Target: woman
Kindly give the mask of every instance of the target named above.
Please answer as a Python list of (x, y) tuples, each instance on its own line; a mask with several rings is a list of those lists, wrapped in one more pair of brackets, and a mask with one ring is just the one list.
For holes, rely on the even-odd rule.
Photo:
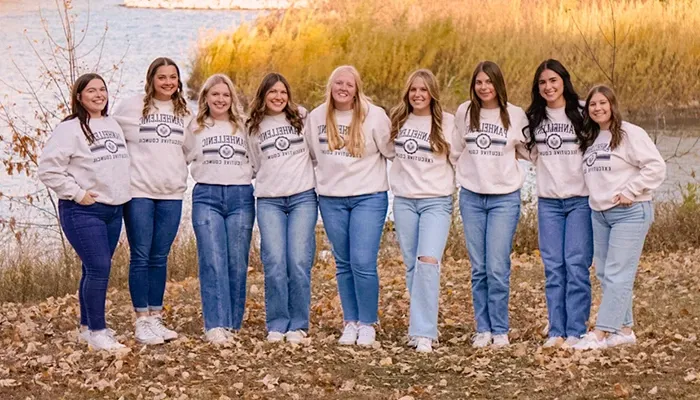
[(432, 352), (432, 342), (438, 339), (437, 323), (438, 317), (440, 263), (450, 226), (452, 209), (452, 194), (455, 189), (453, 168), (448, 159), (450, 146), (447, 137), (451, 137), (455, 117), (442, 111), (437, 80), (430, 70), (421, 69), (414, 72), (409, 76), (399, 104), (391, 110), (391, 130), (390, 143), (394, 145), (396, 155), (390, 170), (391, 189), (394, 195), (393, 209), (396, 232), (406, 267), (406, 281), (410, 296), (410, 310), (409, 337), (418, 352)]
[(130, 199), (129, 167), (130, 163), (122, 131), (118, 124), (108, 114), (108, 93), (103, 77), (90, 72), (79, 77), (73, 85), (71, 100), (71, 114), (56, 127), (45, 146), (39, 162), (38, 174), (41, 181), (59, 196), (58, 208), (61, 226), (66, 237), (82, 261), (82, 274), (79, 287), (80, 325), (80, 338), (86, 340), (89, 346), (96, 350), (117, 350), (125, 347), (114, 338), (111, 330), (106, 328), (105, 317), (105, 305), (112, 258), (121, 233), (123, 204)]
[(527, 118), (522, 109), (508, 103), (505, 82), (500, 68), (493, 62), (485, 61), (478, 64), (472, 76), (470, 87), (470, 100), (459, 106), (455, 116), (455, 136), (452, 142), (451, 160), (456, 167), (457, 182), (461, 185), (459, 202), (468, 253), (472, 267), (472, 292), (477, 332), (473, 340), (473, 346), (479, 348), (488, 346), (493, 341), (493, 347), (503, 347), (509, 345), (508, 331), (509, 325), (508, 313), (510, 269), (510, 256), (513, 238), (520, 214), (520, 189), (524, 181), (524, 174), (515, 154), (519, 152), (525, 153), (523, 130), (527, 128)]
[(357, 70), (351, 66), (340, 66), (333, 71), (327, 85), (325, 103), (312, 111), (309, 115), (306, 131), (311, 152), (317, 161), (316, 176), (316, 185), (319, 196), (319, 207), (327, 235), (331, 243), (336, 263), (336, 276), (345, 325), (339, 344), (350, 345), (370, 346), (374, 343), (376, 334), (374, 326), (377, 320), (379, 282), (377, 272), (377, 259), (380, 241), (388, 206), (386, 160), (393, 158), (393, 146), (389, 145), (390, 122), (384, 111), (371, 103), (363, 91), (363, 83)]
[(271, 73), (264, 77), (251, 104), (251, 112), (247, 124), (251, 158), (256, 175), (257, 218), (261, 236), (261, 254), (265, 278), (265, 298), (267, 341), (274, 342), (286, 341), (298, 344), (308, 335), (311, 294), (311, 271), (315, 254), (315, 228), (318, 218), (318, 203), (315, 190), (314, 171), (308, 147), (303, 135), (302, 109), (294, 103), (288, 82), (281, 74)]
[(250, 246), (255, 215), (252, 181), (253, 171), (248, 155), (247, 135), (244, 130), (241, 109), (233, 84), (227, 76), (217, 73), (207, 79), (199, 96), (198, 116), (190, 123), (193, 134), (186, 138), (185, 149), (193, 178), (197, 183), (193, 190), (192, 221), (197, 243), (200, 283), (206, 341), (215, 344), (222, 344), (230, 339), (230, 330), (240, 330), (245, 308), (247, 272)]
[(591, 221), (591, 212), (588, 202), (588, 191), (580, 167), (583, 156), (582, 149), (584, 141), (582, 108), (566, 68), (557, 60), (549, 59), (539, 65), (534, 76), (531, 95), (532, 101), (527, 111), (530, 135), (527, 145), (536, 168), (538, 203), (538, 226), (540, 251), (545, 268), (546, 283), (545, 287), (549, 324), (548, 339), (542, 347), (573, 346), (586, 331), (586, 325), (590, 315), (591, 291), (589, 271), (593, 255), (593, 243)]
[(595, 349), (636, 344), (636, 337), (632, 329), (633, 324), (632, 301), (634, 281), (645, 238), (653, 219), (652, 191), (660, 186), (665, 179), (666, 169), (665, 163), (658, 150), (646, 132), (642, 128), (622, 120), (616, 97), (612, 89), (602, 85), (592, 88), (585, 101), (583, 130), (586, 136), (583, 148), (584, 154), (582, 166), (585, 182), (590, 192), (589, 200), (592, 211), (592, 218), (596, 275), (601, 284), (603, 294), (594, 331), (590, 331), (573, 347), (580, 350)]
[(182, 199), (187, 186), (188, 171), (182, 147), (191, 115), (184, 100), (179, 68), (170, 58), (161, 57), (154, 60), (149, 67), (146, 75), (145, 94), (126, 99), (114, 109), (114, 117), (123, 128), (131, 158), (131, 191), (133, 198), (124, 208), (124, 219), (130, 250), (129, 288), (136, 316), (135, 337), (138, 342), (146, 344), (158, 344), (177, 338), (177, 333), (165, 327), (162, 319), (163, 299), (167, 274), (167, 258), (179, 227), (182, 208)]

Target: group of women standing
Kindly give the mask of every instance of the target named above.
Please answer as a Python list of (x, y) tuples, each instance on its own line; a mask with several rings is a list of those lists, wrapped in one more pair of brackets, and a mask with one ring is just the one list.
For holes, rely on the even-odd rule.
[[(221, 73), (208, 78), (201, 91), (197, 116), (192, 114), (183, 98), (180, 72), (171, 59), (157, 58), (149, 67), (144, 94), (124, 101), (108, 115), (106, 86), (98, 74), (83, 75), (73, 87), (72, 114), (55, 129), (41, 156), (39, 178), (58, 194), (61, 226), (84, 264), (80, 287), (81, 337), (93, 348), (110, 350), (123, 347), (104, 323), (104, 307), (109, 271), (123, 216), (131, 251), (129, 286), (136, 318), (135, 340), (154, 345), (179, 336), (164, 325), (161, 315), (168, 254), (179, 224), (188, 171), (196, 182), (192, 198), (192, 220), (197, 242), (206, 341), (225, 344), (242, 325), (251, 234), (256, 217), (261, 236), (261, 256), (264, 268), (267, 341), (301, 343), (308, 334), (316, 224), (319, 209), (333, 252), (344, 323), (339, 345), (371, 346), (375, 342), (379, 292), (377, 259), (391, 188), (396, 232), (406, 266), (406, 283), (410, 295), (409, 344), (421, 352), (430, 352), (437, 336), (441, 260), (451, 220), (455, 179), (459, 187), (459, 204), (472, 271), (472, 292), (476, 325), (473, 347), (508, 346), (508, 308), (512, 243), (520, 213), (520, 192), (524, 179), (519, 158), (536, 164), (540, 247), (545, 267), (549, 330), (548, 347), (566, 345), (583, 350), (635, 343), (632, 327), (632, 289), (644, 239), (653, 217), (650, 193), (663, 182), (666, 165), (644, 130), (621, 120), (614, 92), (603, 85), (593, 88), (582, 105), (565, 68), (556, 60), (543, 61), (534, 75), (531, 104), (527, 112), (509, 103), (503, 74), (494, 62), (479, 62), (470, 81), (470, 98), (452, 115), (442, 109), (438, 81), (428, 69), (412, 72), (397, 104), (388, 115), (365, 95), (361, 76), (353, 66), (338, 66), (329, 77), (324, 104), (308, 112), (294, 102), (290, 86), (283, 76), (272, 72), (264, 77), (250, 105), (249, 116), (244, 115), (232, 81)], [(592, 296), (588, 270), (593, 258), (604, 293), (595, 329), (586, 334)]]

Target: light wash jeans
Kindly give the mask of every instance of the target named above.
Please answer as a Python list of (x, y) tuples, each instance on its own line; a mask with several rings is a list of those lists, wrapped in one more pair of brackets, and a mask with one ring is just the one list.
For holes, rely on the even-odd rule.
[(247, 272), (250, 246), (255, 215), (255, 209), (252, 185), (222, 185), (196, 184), (193, 191), (192, 221), (197, 243), (200, 285), (205, 330), (220, 328), (240, 329), (245, 309)]
[(461, 188), (459, 201), (468, 252), (472, 268), (472, 293), (477, 333), (490, 332), (495, 335), (507, 334), (509, 327), (509, 319), (508, 310), (512, 243), (520, 214), (520, 190), (508, 194), (498, 195), (480, 194)]
[(594, 244), (594, 257), (597, 277), (601, 284), (603, 295), (596, 322), (596, 329), (608, 332), (618, 332), (623, 327), (633, 327), (632, 303), (634, 282), (646, 235), (654, 217), (653, 207), (650, 201), (632, 203), (629, 207), (618, 206), (602, 212), (592, 211), (592, 217)]
[(589, 269), (592, 263), (593, 253), (593, 236), (591, 222), (591, 211), (588, 196), (562, 199), (538, 198), (538, 221), (539, 247), (544, 266), (546, 280), (545, 289), (549, 323), (549, 337), (579, 337), (586, 333), (591, 305), (591, 289)]
[(387, 191), (363, 195), (342, 197), (319, 196), (319, 207), (327, 235), (331, 243), (336, 265), (336, 279), (345, 322), (359, 322), (363, 324), (372, 324), (377, 323), (379, 287), (377, 271), (377, 260), (380, 242), (388, 207)]
[[(404, 262), (406, 266), (406, 281), (410, 296), (409, 337), (425, 337), (435, 340), (439, 337), (437, 328), (440, 282), (440, 264), (450, 227), (452, 208), (452, 196), (447, 196), (430, 198), (414, 199), (396, 196), (393, 202), (393, 210), (396, 233), (403, 255)], [(437, 264), (420, 261), (419, 257), (431, 257), (437, 260)]]
[(316, 249), (315, 228), (318, 218), (318, 203), (315, 191), (311, 190), (285, 197), (257, 198), (257, 218), (261, 236), (261, 257), (264, 269), (266, 324), (267, 330), (284, 333), (288, 331), (301, 330), (307, 331), (309, 327), (309, 316), (311, 293), (311, 271)]
[(134, 198), (124, 205), (123, 211), (124, 223), (130, 248), (129, 288), (133, 306), (136, 312), (158, 311), (162, 310), (167, 274), (167, 261), (170, 250), (179, 228), (182, 210), (182, 200), (163, 200), (144, 198)]

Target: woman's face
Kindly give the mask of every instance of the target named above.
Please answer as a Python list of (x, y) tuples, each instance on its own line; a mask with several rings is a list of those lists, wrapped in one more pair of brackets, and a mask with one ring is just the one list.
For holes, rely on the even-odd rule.
[(331, 95), (335, 104), (335, 108), (342, 111), (346, 111), (352, 109), (357, 90), (354, 76), (350, 72), (344, 71), (337, 74), (333, 80), (331, 86)]
[(538, 81), (539, 93), (545, 100), (549, 108), (560, 108), (565, 106), (566, 104), (564, 96), (564, 84), (560, 75), (553, 71), (546, 68), (540, 75)]
[(78, 95), (78, 99), (81, 104), (87, 111), (91, 117), (100, 117), (102, 112), (107, 104), (108, 96), (107, 88), (102, 80), (95, 78), (90, 81), (87, 85)]
[(422, 77), (416, 77), (412, 82), (409, 89), (408, 98), (414, 114), (419, 115), (430, 115), (430, 107), (432, 98), (429, 92), (427, 85)]
[(232, 95), (227, 84), (222, 82), (211, 87), (206, 96), (206, 100), (211, 118), (218, 120), (228, 120), (229, 116), (229, 112), (232, 102)]
[(283, 112), (288, 103), (288, 92), (285, 85), (280, 81), (278, 81), (268, 90), (265, 96), (265, 110), (266, 114), (271, 115), (277, 115)]
[(498, 107), (497, 94), (493, 83), (490, 78), (486, 73), (482, 71), (477, 74), (474, 88), (476, 93), (478, 97), (481, 101), (484, 108), (494, 108)]
[(596, 92), (590, 99), (588, 107), (588, 112), (591, 119), (599, 125), (601, 129), (608, 129), (612, 115), (611, 112), (611, 106), (609, 100), (601, 92)]
[(176, 67), (173, 65), (165, 65), (157, 68), (154, 78), (153, 83), (156, 99), (164, 101), (171, 99), (172, 95), (177, 91), (179, 84), (179, 79)]

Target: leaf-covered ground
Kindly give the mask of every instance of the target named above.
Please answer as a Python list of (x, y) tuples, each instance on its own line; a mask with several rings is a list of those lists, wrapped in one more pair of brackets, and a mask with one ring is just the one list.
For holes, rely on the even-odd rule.
[[(108, 303), (108, 322), (131, 352), (116, 355), (88, 351), (85, 345), (76, 343), (78, 306), (76, 296), (50, 298), (38, 304), (3, 304), (0, 308), (0, 399), (237, 399), (382, 399), (543, 398), (576, 399), (607, 398), (700, 398), (700, 342), (696, 339), (700, 328), (700, 251), (645, 256), (640, 267), (635, 294), (636, 331), (640, 344), (635, 347), (583, 353), (562, 350), (546, 351), (541, 348), (546, 320), (542, 265), (537, 255), (514, 256), (510, 305), (512, 346), (504, 350), (474, 350), (468, 345), (474, 332), (468, 261), (447, 259), (442, 271), (440, 345), (433, 354), (421, 355), (406, 346), (408, 297), (405, 289), (403, 265), (395, 247), (382, 253), (380, 264), (381, 285), (379, 343), (372, 349), (336, 346), (342, 319), (332, 263), (322, 260), (313, 269), (312, 326), (308, 342), (301, 346), (265, 343), (263, 285), (261, 272), (253, 268), (249, 275), (249, 294), (244, 327), (229, 347), (214, 347), (202, 341), (202, 320), (197, 279), (168, 283), (166, 321), (182, 334), (180, 340), (159, 346), (140, 347), (133, 339), (131, 307), (127, 291), (110, 291)], [(595, 282), (594, 314), (600, 301), (599, 290)]]

